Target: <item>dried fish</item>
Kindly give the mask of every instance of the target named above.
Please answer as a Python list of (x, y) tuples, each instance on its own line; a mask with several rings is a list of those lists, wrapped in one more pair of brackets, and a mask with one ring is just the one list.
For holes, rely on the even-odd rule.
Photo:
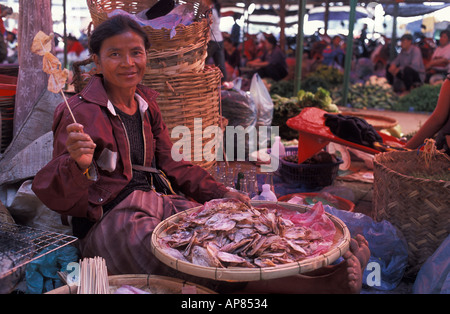
[(183, 217), (165, 230), (159, 241), (164, 250), (173, 257), (198, 265), (210, 267), (273, 267), (277, 265), (294, 262), (326, 252), (331, 247), (335, 231), (334, 225), (324, 213), (322, 204), (318, 203), (307, 213), (294, 213), (276, 205), (255, 207), (250, 207), (236, 200), (224, 199), (207, 202), (197, 211)]

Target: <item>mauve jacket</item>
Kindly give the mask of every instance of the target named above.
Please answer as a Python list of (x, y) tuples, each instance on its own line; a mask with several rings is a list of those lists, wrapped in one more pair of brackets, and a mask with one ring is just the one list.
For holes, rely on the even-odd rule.
[[(70, 156), (65, 145), (67, 137), (66, 126), (74, 122), (64, 102), (55, 109), (52, 129), (54, 134), (53, 153), (53, 159), (37, 173), (32, 184), (32, 189), (40, 200), (49, 208), (63, 215), (78, 217), (86, 217), (95, 222), (103, 216), (102, 206), (113, 200), (131, 179), (132, 175), (129, 146), (126, 131), (118, 115), (115, 114), (114, 108), (109, 101), (100, 76), (94, 76), (82, 91), (68, 100), (71, 109), (77, 122), (84, 126), (84, 132), (90, 135), (96, 146), (93, 161), (93, 179), (88, 179)], [(225, 186), (215, 181), (203, 168), (184, 161), (174, 161), (171, 156), (172, 142), (156, 102), (157, 92), (139, 84), (136, 93), (147, 102), (138, 101), (143, 119), (145, 162), (144, 166), (151, 166), (152, 160), (156, 155), (157, 167), (165, 172), (176, 189), (200, 203), (216, 198), (222, 198), (227, 191)]]

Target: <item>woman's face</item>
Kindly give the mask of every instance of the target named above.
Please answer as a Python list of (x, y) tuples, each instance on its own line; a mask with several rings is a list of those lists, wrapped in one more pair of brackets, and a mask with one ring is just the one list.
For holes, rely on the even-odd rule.
[(103, 75), (107, 88), (133, 88), (142, 81), (145, 71), (147, 58), (145, 49), (144, 40), (137, 34), (131, 31), (127, 32), (107, 38), (102, 43), (99, 55), (94, 55), (94, 60), (98, 69)]
[(447, 45), (449, 43), (449, 39), (448, 35), (444, 33), (445, 34), (441, 34), (440, 37), (440, 45), (443, 46)]

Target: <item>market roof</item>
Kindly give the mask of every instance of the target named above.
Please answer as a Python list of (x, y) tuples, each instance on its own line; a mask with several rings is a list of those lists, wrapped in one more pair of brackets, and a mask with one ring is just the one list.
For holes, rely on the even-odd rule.
[[(253, 3), (261, 5), (279, 5), (283, 1), (288, 5), (299, 4), (299, 0), (237, 0), (219, 0), (219, 2), (223, 7), (227, 6), (228, 7), (236, 6), (239, 2), (248, 4)], [(327, 1), (331, 4), (338, 4), (349, 5), (350, 1), (348, 0), (339, 1), (307, 0), (306, 3), (311, 4), (316, 6), (319, 5), (324, 5)], [(401, 3), (410, 3), (421, 4), (429, 2), (437, 2), (435, 1), (431, 1), (409, 0), (402, 0)], [(397, 0), (380, 0), (376, 2), (379, 4), (394, 4), (400, 2)], [(368, 4), (374, 1), (364, 0), (362, 1), (358, 1), (358, 4)]]

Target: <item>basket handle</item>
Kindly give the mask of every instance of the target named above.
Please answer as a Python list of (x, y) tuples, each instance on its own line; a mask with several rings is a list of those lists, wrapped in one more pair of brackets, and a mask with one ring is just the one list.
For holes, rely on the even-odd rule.
[(77, 93), (81, 91), (81, 83), (83, 82), (82, 78), (81, 67), (89, 64), (93, 62), (93, 60), (92, 56), (82, 61), (77, 61), (73, 63), (73, 73), (74, 73), (73, 77), (72, 82)]

